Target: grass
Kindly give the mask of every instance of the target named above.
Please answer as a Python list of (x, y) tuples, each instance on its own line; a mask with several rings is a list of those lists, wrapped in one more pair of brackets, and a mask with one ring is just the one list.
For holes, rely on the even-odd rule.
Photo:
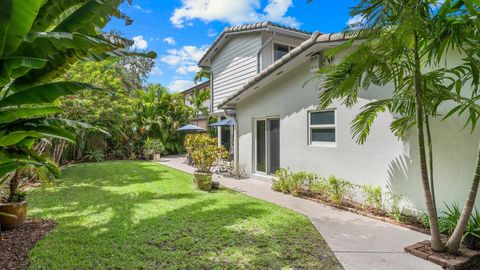
[(52, 187), (34, 189), (29, 195), (30, 217), (54, 219), (59, 224), (49, 235), (39, 242), (29, 254), (30, 269), (210, 269), (342, 269), (340, 265), (323, 239), (306, 217), (284, 208), (225, 189), (210, 193), (194, 190), (191, 175), (151, 162), (117, 161), (74, 165), (64, 170), (62, 177)]

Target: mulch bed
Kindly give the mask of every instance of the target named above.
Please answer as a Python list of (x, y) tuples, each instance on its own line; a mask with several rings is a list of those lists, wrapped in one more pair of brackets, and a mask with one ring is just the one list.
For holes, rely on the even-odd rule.
[(0, 249), (0, 269), (17, 270), (22, 270), (27, 269), (27, 257), (29, 250), (31, 250), (37, 241), (41, 239), (54, 228), (55, 222), (50, 220), (36, 219), (29, 219), (21, 226), (12, 230), (1, 232)]
[(405, 251), (413, 255), (418, 257), (432, 262), (441, 266), (446, 269), (458, 270), (462, 269), (467, 270), (480, 270), (480, 251), (476, 251), (467, 249), (461, 246), (458, 255), (454, 255), (446, 253), (440, 253), (432, 251), (430, 241), (423, 241), (412, 245), (405, 248)]
[(336, 208), (351, 212), (371, 218), (403, 227), (412, 230), (426, 234), (430, 234), (430, 231), (424, 227), (422, 223), (415, 217), (406, 215), (402, 215), (402, 222), (399, 222), (394, 219), (389, 217), (387, 213), (384, 211), (369, 207), (359, 207), (357, 202), (351, 201), (347, 199), (342, 200), (341, 204), (339, 205), (332, 202), (323, 194), (316, 193), (306, 190), (300, 190), (298, 196), (303, 198), (317, 202)]

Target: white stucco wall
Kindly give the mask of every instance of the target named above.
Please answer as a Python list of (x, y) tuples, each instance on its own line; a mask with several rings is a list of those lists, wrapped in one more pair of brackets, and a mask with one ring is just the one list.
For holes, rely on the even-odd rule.
[[(323, 176), (334, 175), (358, 184), (375, 184), (405, 197), (403, 203), (407, 208), (424, 210), (423, 192), (419, 172), (416, 133), (413, 128), (408, 135), (405, 143), (392, 134), (389, 127), (393, 117), (390, 113), (381, 113), (374, 124), (367, 142), (363, 145), (357, 145), (350, 132), (351, 122), (362, 106), (371, 100), (360, 98), (358, 104), (353, 108), (349, 109), (336, 102), (331, 107), (337, 109), (337, 139), (336, 146), (308, 146), (308, 110), (315, 110), (318, 103), (317, 83), (313, 81), (304, 85), (313, 75), (309, 71), (309, 63), (306, 63), (293, 71), (284, 75), (258, 93), (237, 104), (237, 114), (239, 125), (239, 148), (240, 164), (245, 166), (248, 173), (253, 173), (253, 136), (252, 131), (253, 119), (257, 117), (280, 116), (280, 165), (295, 171), (303, 170), (318, 173)], [(462, 206), (472, 178), (478, 141), (480, 137), (478, 131), (472, 135), (468, 130), (461, 130), (463, 121), (454, 120), (444, 122), (432, 121), (435, 169), (434, 173), (439, 206), (443, 205), (442, 201), (449, 202), (458, 201)], [(378, 88), (369, 93), (380, 92), (387, 93), (391, 90)]]

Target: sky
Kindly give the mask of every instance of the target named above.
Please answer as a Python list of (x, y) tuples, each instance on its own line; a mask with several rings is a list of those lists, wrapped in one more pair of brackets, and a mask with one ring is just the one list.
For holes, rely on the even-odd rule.
[(349, 8), (355, 4), (355, 0), (315, 0), (310, 2), (306, 0), (133, 0), (132, 6), (126, 3), (121, 6), (121, 10), (134, 20), (132, 25), (126, 26), (122, 20), (114, 19), (108, 24), (106, 30), (118, 30), (126, 37), (134, 40), (133, 50), (142, 51), (155, 51), (157, 55), (154, 67), (148, 79), (149, 83), (159, 83), (174, 92), (182, 91), (194, 85), (193, 76), (198, 70), (197, 63), (209, 46), (223, 30), (227, 26), (264, 21), (270, 21), (302, 29), (308, 31), (319, 31), (323, 33), (341, 32), (347, 24), (359, 20), (349, 16)]

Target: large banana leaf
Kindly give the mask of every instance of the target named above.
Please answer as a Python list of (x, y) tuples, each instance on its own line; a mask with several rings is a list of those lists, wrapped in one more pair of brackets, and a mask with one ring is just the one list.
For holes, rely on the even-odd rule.
[(22, 76), (32, 69), (40, 69), (45, 67), (47, 60), (38, 58), (28, 57), (10, 57), (2, 59), (0, 67), (0, 86), (3, 86), (11, 82), (11, 80)]
[(35, 130), (24, 130), (14, 131), (7, 134), (0, 134), (0, 147), (6, 147), (15, 145), (21, 142), (26, 139), (31, 138), (53, 138), (65, 140), (74, 143), (75, 137), (73, 134), (60, 127), (52, 127), (45, 126), (41, 127), (36, 127)]
[(98, 90), (99, 88), (89, 84), (78, 82), (54, 82), (45, 84), (34, 86), (12, 94), (0, 100), (0, 107), (13, 106), (32, 104), (41, 104), (54, 102), (58, 97), (66, 95), (71, 95), (75, 94), (79, 91), (89, 89)]
[(29, 33), (32, 25), (44, 0), (2, 0), (0, 4), (0, 57), (7, 56), (14, 52), (21, 44), (25, 35)]
[(0, 124), (9, 123), (21, 119), (27, 119), (39, 117), (43, 117), (50, 114), (60, 113), (64, 111), (58, 107), (42, 107), (38, 108), (11, 108), (1, 111), (0, 112)]
[(32, 31), (39, 32), (43, 32), (48, 31), (52, 29), (62, 22), (68, 16), (65, 14), (71, 14), (82, 5), (91, 0), (57, 0), (53, 1), (47, 1), (42, 7), (39, 12), (39, 15), (35, 21), (32, 27)]

